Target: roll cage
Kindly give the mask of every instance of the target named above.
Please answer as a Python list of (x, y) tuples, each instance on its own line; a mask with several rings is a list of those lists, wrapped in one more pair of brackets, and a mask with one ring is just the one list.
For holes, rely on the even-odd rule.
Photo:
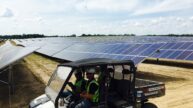
[[(84, 75), (85, 71), (85, 69), (89, 67), (97, 67), (100, 71), (101, 72), (97, 74), (100, 75), (100, 80), (98, 80), (99, 86), (99, 91), (100, 93), (98, 106), (106, 107), (108, 104), (108, 96), (112, 91), (116, 91), (122, 94), (120, 95), (122, 96), (127, 95), (129, 96), (129, 100), (127, 97), (122, 97), (127, 99), (125, 100), (130, 103), (134, 103), (132, 104), (135, 105), (136, 98), (135, 93), (135, 78), (136, 68), (133, 62), (133, 61), (128, 60), (124, 60), (118, 61), (120, 60), (115, 60), (103, 58), (96, 58), (92, 59), (86, 59), (73, 62), (66, 63), (58, 65), (59, 66), (63, 66), (72, 67), (72, 70), (64, 83), (61, 90), (56, 98), (55, 103), (55, 108), (58, 108), (58, 102), (61, 95), (64, 89), (67, 84), (73, 73), (76, 69), (81, 69)], [(120, 73), (122, 77), (120, 80), (116, 80), (115, 77), (116, 70), (116, 66), (118, 66), (122, 67), (121, 73)], [(130, 75), (129, 79), (127, 82), (125, 79), (125, 75)], [(124, 85), (121, 87), (128, 86), (127, 89), (123, 88), (117, 88), (120, 87), (120, 83)], [(128, 92), (127, 90), (128, 88)]]

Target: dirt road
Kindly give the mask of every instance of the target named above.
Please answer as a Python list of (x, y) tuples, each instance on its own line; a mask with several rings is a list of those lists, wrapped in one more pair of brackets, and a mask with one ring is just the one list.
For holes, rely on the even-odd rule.
[(192, 108), (193, 106), (193, 69), (189, 69), (174, 67), (165, 66), (155, 65), (145, 64), (141, 64), (138, 66), (138, 70), (141, 71), (139, 75), (137, 76), (141, 77), (154, 80), (161, 81), (165, 82), (166, 86), (166, 95), (163, 97), (152, 99), (151, 98), (151, 102), (152, 102), (159, 106), (159, 108)]

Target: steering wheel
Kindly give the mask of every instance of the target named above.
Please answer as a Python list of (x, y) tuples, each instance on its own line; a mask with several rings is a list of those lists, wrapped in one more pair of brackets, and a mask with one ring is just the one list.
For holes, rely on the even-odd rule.
[(69, 102), (72, 101), (77, 101), (81, 99), (80, 95), (69, 90), (67, 91), (70, 92), (71, 95), (67, 96), (66, 98)]

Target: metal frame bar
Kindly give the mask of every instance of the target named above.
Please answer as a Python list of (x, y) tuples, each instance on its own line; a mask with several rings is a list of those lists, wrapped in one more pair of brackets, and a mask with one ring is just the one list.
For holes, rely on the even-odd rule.
[(6, 85), (8, 85), (9, 91), (9, 107), (11, 108), (12, 106), (11, 99), (12, 101), (12, 96), (14, 93), (14, 86), (13, 73), (12, 69), (14, 64), (13, 64), (11, 65), (10, 65), (1, 71), (0, 70), (0, 74), (6, 71), (8, 71), (8, 79), (7, 77), (8, 81), (7, 82), (2, 80), (0, 80), (0, 83), (2, 83)]
[[(6, 67), (6, 68), (0, 71), (0, 75), (1, 74), (8, 70), (9, 68)], [(5, 80), (0, 80), (0, 83), (4, 83), (3, 84), (9, 85), (9, 82), (3, 81)]]

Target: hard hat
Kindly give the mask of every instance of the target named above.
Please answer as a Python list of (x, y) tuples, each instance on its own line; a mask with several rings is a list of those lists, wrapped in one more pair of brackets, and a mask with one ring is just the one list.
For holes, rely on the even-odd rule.
[(93, 73), (93, 75), (96, 71), (96, 70), (93, 66), (92, 68), (88, 68), (86, 72), (89, 73)]
[(81, 70), (80, 69), (76, 69), (74, 72), (74, 74), (81, 74)]

